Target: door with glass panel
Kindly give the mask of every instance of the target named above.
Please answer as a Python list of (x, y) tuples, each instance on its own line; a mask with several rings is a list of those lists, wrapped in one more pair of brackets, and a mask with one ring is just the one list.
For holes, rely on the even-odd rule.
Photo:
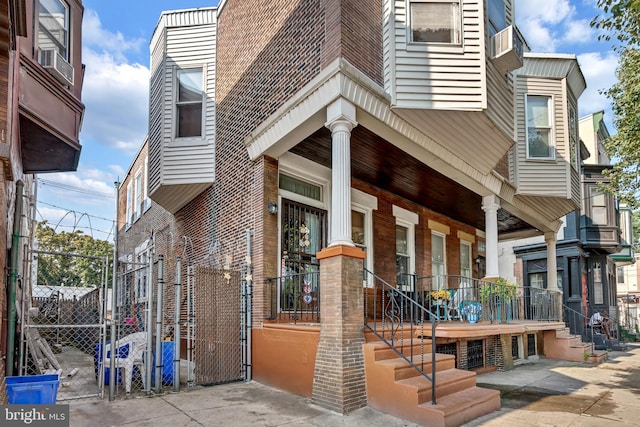
[(279, 303), (281, 311), (313, 314), (319, 310), (319, 263), (316, 257), (317, 252), (327, 245), (327, 211), (289, 200), (283, 199), (281, 206), (281, 264), (280, 299)]

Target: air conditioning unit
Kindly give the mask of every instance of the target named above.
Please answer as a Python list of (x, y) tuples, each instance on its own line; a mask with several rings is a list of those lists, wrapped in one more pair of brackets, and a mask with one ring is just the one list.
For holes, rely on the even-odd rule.
[(523, 58), (524, 42), (519, 32), (513, 26), (509, 26), (504, 29), (493, 36), (491, 40), (491, 58), (494, 65), (498, 68), (500, 72), (505, 73), (515, 70), (523, 66)]
[(69, 63), (54, 49), (39, 49), (39, 63), (53, 75), (60, 82), (65, 85), (73, 85), (74, 79), (74, 71), (73, 66)]

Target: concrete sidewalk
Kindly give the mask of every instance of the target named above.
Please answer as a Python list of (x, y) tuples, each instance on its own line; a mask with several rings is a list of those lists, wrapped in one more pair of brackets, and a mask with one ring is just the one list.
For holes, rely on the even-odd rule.
[[(468, 426), (609, 426), (640, 425), (640, 344), (631, 344), (627, 352), (612, 352), (608, 361), (598, 366), (580, 363), (542, 359), (518, 366), (513, 371), (495, 372), (478, 376), (477, 383), (482, 386), (501, 390), (502, 409), (472, 422)], [(70, 426), (283, 426), (359, 426), (376, 427), (415, 426), (415, 424), (381, 413), (370, 408), (363, 408), (347, 416), (342, 416), (314, 405), (307, 399), (279, 391), (255, 382), (230, 384), (211, 387), (197, 387), (184, 392), (148, 398), (133, 398), (111, 402), (105, 401), (79, 401), (70, 403)]]

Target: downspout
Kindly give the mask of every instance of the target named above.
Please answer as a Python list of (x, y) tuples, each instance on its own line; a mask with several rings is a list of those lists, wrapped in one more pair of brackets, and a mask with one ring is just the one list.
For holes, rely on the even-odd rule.
[(16, 319), (16, 286), (18, 275), (18, 268), (19, 242), (23, 202), (22, 203), (24, 184), (19, 179), (16, 183), (16, 196), (13, 227), (12, 244), (10, 254), (10, 278), (7, 293), (8, 300), (7, 303), (7, 338), (6, 347), (7, 349), (5, 371), (7, 376), (13, 376), (14, 370), (15, 337)]

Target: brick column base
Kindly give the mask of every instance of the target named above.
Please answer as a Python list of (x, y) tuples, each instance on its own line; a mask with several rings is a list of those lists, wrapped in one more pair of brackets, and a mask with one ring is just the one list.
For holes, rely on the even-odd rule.
[(346, 414), (367, 405), (365, 382), (364, 361), (362, 346), (364, 342), (363, 285), (363, 260), (365, 256), (363, 251), (355, 247), (338, 245), (323, 250), (317, 254), (320, 264), (320, 305), (321, 327), (315, 364), (312, 398), (313, 403), (339, 413)]

